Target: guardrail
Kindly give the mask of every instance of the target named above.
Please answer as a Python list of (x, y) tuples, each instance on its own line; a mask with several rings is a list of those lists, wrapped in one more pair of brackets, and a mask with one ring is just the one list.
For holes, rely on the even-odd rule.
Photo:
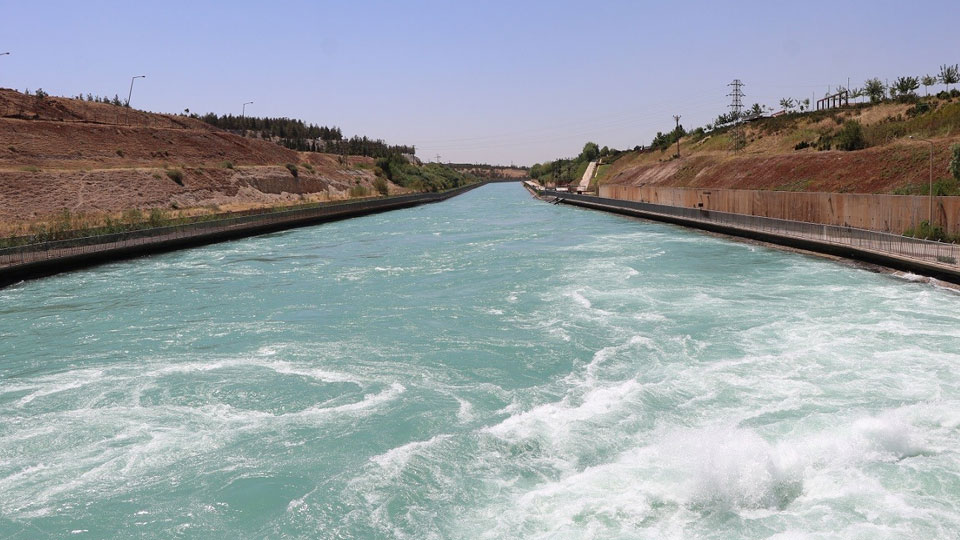
[(725, 227), (836, 245), (912, 259), (955, 271), (960, 270), (960, 246), (951, 244), (850, 227), (784, 220), (773, 218), (653, 204), (544, 190), (543, 194), (567, 200), (584, 202), (599, 206), (630, 209), (655, 217), (672, 218), (708, 225), (719, 225)]
[(478, 183), (438, 193), (426, 193), (330, 204), (310, 208), (275, 211), (269, 210), (258, 213), (172, 226), (46, 242), (0, 249), (0, 269), (122, 250), (128, 250), (153, 246), (160, 248), (177, 244), (189, 240), (232, 236), (236, 237), (357, 215), (439, 201), (449, 198), (482, 185)]

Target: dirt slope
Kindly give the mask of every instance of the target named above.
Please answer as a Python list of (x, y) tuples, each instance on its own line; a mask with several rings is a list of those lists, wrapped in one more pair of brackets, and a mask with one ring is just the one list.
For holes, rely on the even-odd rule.
[[(0, 89), (0, 235), (24, 230), (33, 222), (43, 221), (66, 210), (87, 215), (92, 219), (134, 209), (150, 209), (194, 213), (349, 197), (351, 189), (361, 186), (372, 194), (374, 160), (354, 156), (342, 164), (338, 156), (292, 151), (270, 142), (241, 137), (185, 116), (148, 113), (111, 105), (61, 98), (27, 96), (16, 91)], [(391, 192), (403, 192), (402, 188), (390, 184)], [(296, 177), (286, 165), (296, 165)], [(182, 175), (178, 184), (175, 171)]]
[[(713, 133), (703, 137), (689, 136), (681, 139), (681, 159), (672, 159), (674, 148), (665, 151), (632, 152), (601, 168), (598, 182), (628, 185), (658, 185), (676, 187), (697, 187), (835, 192), (887, 193), (927, 184), (929, 177), (929, 145), (907, 138), (910, 133), (931, 138), (935, 144), (934, 159), (935, 179), (948, 177), (949, 146), (960, 142), (960, 100), (934, 100), (935, 111), (912, 118), (906, 114), (913, 105), (893, 103), (787, 117), (765, 119), (745, 126), (746, 146), (740, 153), (731, 152), (730, 132)], [(817, 150), (817, 141), (837, 134), (845, 121), (854, 120), (862, 124), (870, 147), (859, 151)], [(807, 148), (794, 149), (801, 141), (813, 145)]]

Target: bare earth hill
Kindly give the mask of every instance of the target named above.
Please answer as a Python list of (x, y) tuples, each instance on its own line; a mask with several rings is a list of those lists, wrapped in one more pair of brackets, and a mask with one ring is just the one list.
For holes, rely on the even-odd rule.
[[(600, 184), (639, 185), (655, 185), (677, 187), (754, 189), (796, 191), (877, 193), (926, 193), (929, 176), (929, 144), (907, 138), (910, 134), (934, 140), (934, 180), (948, 177), (949, 147), (960, 141), (960, 99), (928, 99), (932, 109), (917, 115), (913, 104), (887, 103), (876, 105), (857, 105), (850, 108), (766, 118), (747, 124), (744, 128), (746, 146), (739, 152), (734, 152), (730, 130), (719, 130), (712, 133), (688, 135), (681, 140), (681, 159), (674, 159), (675, 148), (627, 153), (612, 163), (603, 165), (597, 177)], [(846, 122), (860, 123), (867, 148), (854, 151), (837, 150), (836, 139)]]
[[(112, 105), (55, 97), (40, 98), (0, 88), (0, 235), (26, 232), (31, 225), (48, 220), (66, 210), (95, 224), (98, 220), (132, 209), (154, 209), (189, 214), (258, 207), (297, 202), (348, 198), (351, 192), (373, 192), (373, 159), (352, 156), (343, 164), (338, 156), (289, 150), (273, 143), (232, 134), (185, 116), (150, 113)], [(390, 192), (404, 192), (403, 188), (390, 184)]]

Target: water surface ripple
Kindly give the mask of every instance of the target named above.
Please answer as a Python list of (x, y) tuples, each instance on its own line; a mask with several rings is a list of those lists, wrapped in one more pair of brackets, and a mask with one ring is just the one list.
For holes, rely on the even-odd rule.
[(673, 227), (534, 201), (518, 186), (499, 184), (482, 188), (446, 202), (98, 267), (0, 290), (0, 538), (157, 538), (302, 537), (335, 538), (955, 538), (960, 523), (960, 296), (938, 287)]

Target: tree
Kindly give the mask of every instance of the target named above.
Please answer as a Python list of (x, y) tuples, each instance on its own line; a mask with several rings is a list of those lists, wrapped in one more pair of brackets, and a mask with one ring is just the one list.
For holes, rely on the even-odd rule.
[(788, 111), (792, 110), (795, 106), (795, 102), (793, 98), (781, 98), (779, 104), (783, 109)]
[(921, 79), (921, 83), (925, 88), (925, 95), (929, 96), (929, 87), (936, 85), (938, 80), (937, 76), (929, 75), (924, 75)]
[(587, 142), (584, 147), (580, 155), (580, 160), (585, 161), (591, 161), (596, 160), (599, 155), (600, 151), (599, 146), (595, 143), (591, 142)]
[(884, 83), (877, 78), (869, 79), (864, 83), (864, 90), (872, 103), (879, 103), (885, 98), (886, 90)]
[(941, 82), (947, 86), (947, 90), (950, 91), (950, 85), (960, 82), (960, 67), (956, 64), (952, 66), (948, 65), (941, 66), (941, 71), (939, 77)]
[(798, 100), (798, 105), (801, 112), (806, 111), (804, 110), (809, 110), (810, 106), (810, 98), (806, 98), (802, 100)]
[(763, 112), (762, 106), (758, 103), (754, 103), (751, 108), (747, 110), (747, 115), (757, 117), (761, 116)]
[(915, 96), (914, 91), (918, 89), (920, 85), (920, 82), (917, 77), (906, 76), (897, 78), (892, 87), (900, 99), (907, 98)]

